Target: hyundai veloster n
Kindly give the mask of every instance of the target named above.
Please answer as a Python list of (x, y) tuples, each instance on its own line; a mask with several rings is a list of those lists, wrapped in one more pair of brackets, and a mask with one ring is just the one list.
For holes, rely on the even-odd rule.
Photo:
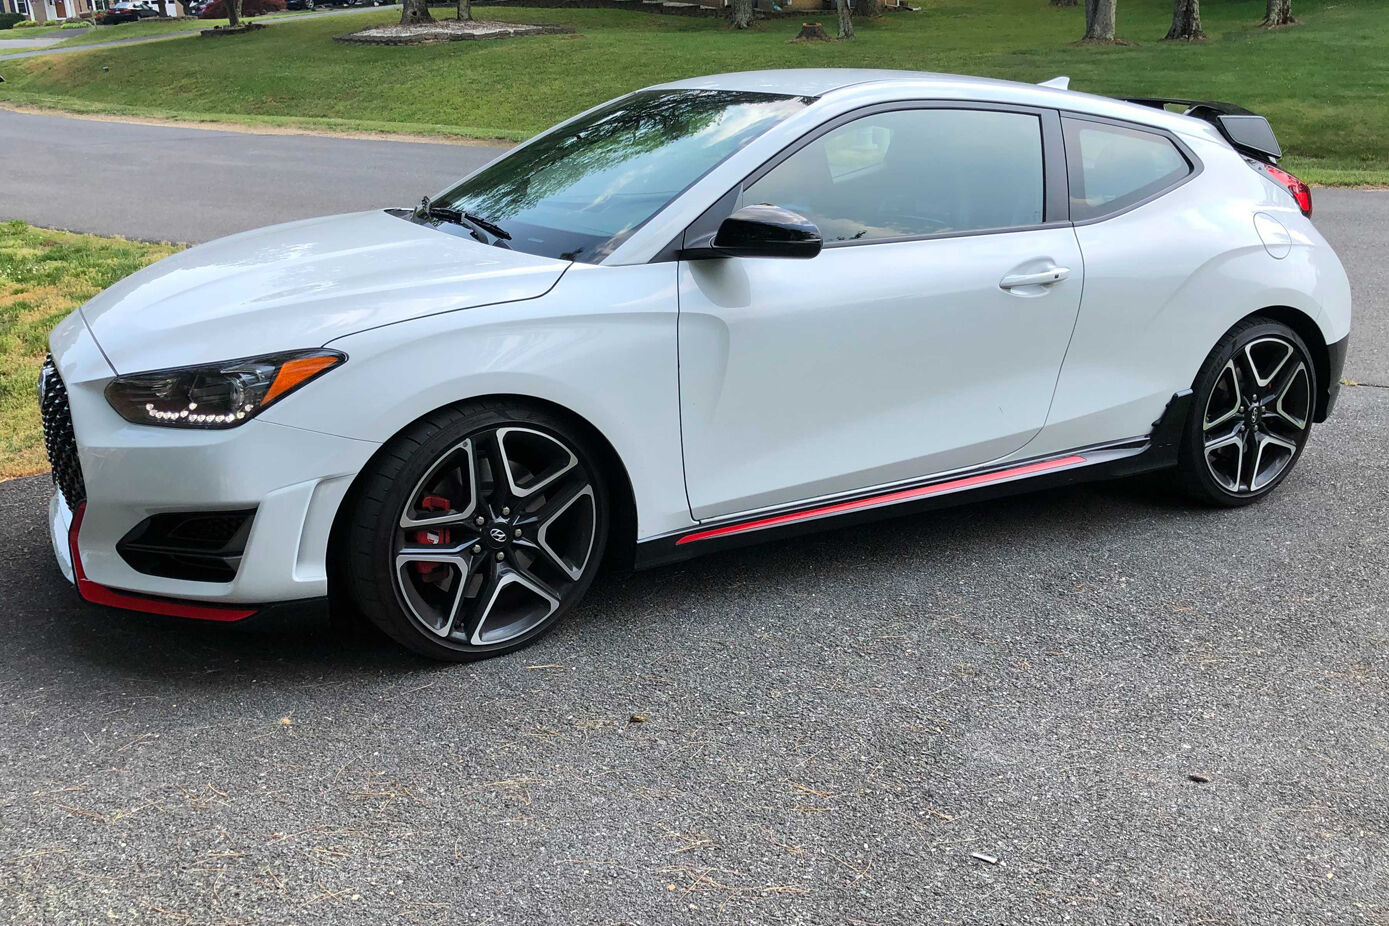
[(536, 640), (579, 601), (605, 558), (645, 566), (789, 533), (1053, 484), (1167, 468), (1196, 500), (1235, 507), (1263, 498), (1286, 478), (1335, 401), (1352, 317), (1348, 279), (1312, 222), (1309, 188), (1276, 165), (1282, 153), (1267, 120), (1228, 103), (1111, 99), (1045, 86), (887, 70), (761, 71), (681, 81), (639, 91), (575, 116), (416, 206), (300, 221), (228, 237), (165, 258), (98, 295), (54, 329), (39, 391), (56, 490), (48, 511), (57, 560), (84, 599), (107, 606), (214, 620), (238, 620), (272, 604), (341, 595), (403, 645), (438, 659), (468, 659), (505, 652)]

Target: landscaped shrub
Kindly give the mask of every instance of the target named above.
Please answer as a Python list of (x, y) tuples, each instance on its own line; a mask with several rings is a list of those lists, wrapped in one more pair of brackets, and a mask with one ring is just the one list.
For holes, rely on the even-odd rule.
[(59, 27), (60, 30), (81, 29), (87, 27), (87, 23), (81, 20), (67, 20)]
[(16, 13), (0, 13), (0, 30), (5, 30), (13, 28), (16, 24), (26, 20), (22, 14)]
[(41, 23), (26, 19), (15, 24), (13, 28), (19, 29), (22, 28), (32, 28), (41, 26)]
[[(267, 13), (285, 11), (285, 0), (242, 0), (242, 17), (250, 17)], [(203, 19), (227, 19), (226, 9), (224, 0), (214, 0), (199, 16)]]

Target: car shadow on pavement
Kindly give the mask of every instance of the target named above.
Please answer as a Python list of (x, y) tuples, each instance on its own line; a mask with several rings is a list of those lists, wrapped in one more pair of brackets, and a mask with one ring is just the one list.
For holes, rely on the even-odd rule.
[[(864, 564), (928, 579), (944, 556), (956, 557), (1011, 544), (1066, 544), (1071, 535), (1136, 519), (1190, 514), (1189, 507), (1138, 479), (1016, 496), (724, 552), (679, 564), (623, 576), (600, 576), (583, 605), (522, 658), (528, 662), (584, 662), (587, 647), (605, 645), (638, 625), (697, 606), (702, 613), (718, 615), (739, 611), (750, 596), (796, 587), (827, 571), (860, 572)], [(409, 654), (356, 616), (329, 616), (327, 607), (275, 609), (238, 624), (216, 624), (99, 608), (81, 601), (51, 563), (43, 524), (30, 521), (10, 548), (23, 552), (0, 580), (0, 592), (11, 604), (7, 614), (10, 670), (29, 675), (19, 663), (33, 661), (32, 669), (64, 663), (104, 677), (177, 677), (186, 684), (201, 677), (224, 693), (229, 685), (271, 685), (321, 671), (351, 677), (446, 671), (452, 667)], [(21, 494), (5, 486), (5, 508), (15, 504), (14, 494), (32, 495), (28, 508), (47, 492), (46, 479), (36, 480)], [(807, 633), (799, 618), (770, 616), (787, 624), (780, 632)]]

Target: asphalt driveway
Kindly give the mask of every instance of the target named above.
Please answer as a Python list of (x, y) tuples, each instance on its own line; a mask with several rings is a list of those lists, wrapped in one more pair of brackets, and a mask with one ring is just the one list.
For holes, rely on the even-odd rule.
[[(369, 635), (342, 635), (314, 616), (240, 628), (199, 625), (84, 607), (56, 572), (42, 520), (46, 477), (1, 483), (0, 658), (0, 921), (27, 923), (911, 924), (1382, 923), (1389, 919), (1389, 463), (1389, 388), (1348, 386), (1333, 420), (1319, 429), (1295, 473), (1270, 501), (1239, 511), (1192, 510), (1137, 482), (1066, 489), (731, 553), (597, 585), (583, 608), (537, 646), (511, 657), (463, 668), (425, 665)], [(1389, 194), (1317, 192), (1318, 221), (1347, 259), (1359, 303), (1348, 378), (1389, 385)]]
[[(282, 134), (269, 134), (83, 119), (0, 109), (0, 149), (7, 156), (0, 191), (0, 219), (17, 218), (48, 227), (149, 240), (195, 243), (270, 224), (327, 214), (417, 203), (422, 195), (432, 195), (504, 151), (500, 147)], [(53, 174), (52, 164), (81, 165), (82, 182), (71, 182)]]

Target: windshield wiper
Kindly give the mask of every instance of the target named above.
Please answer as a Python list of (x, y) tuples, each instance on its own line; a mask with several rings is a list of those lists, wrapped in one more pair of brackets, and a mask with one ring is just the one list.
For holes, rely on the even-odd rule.
[[(500, 240), (510, 240), (512, 236), (497, 224), (487, 219), (465, 211), (432, 204), (428, 196), (424, 196), (415, 213), (417, 217), (437, 219), (466, 227), (473, 231), (476, 237), (478, 232), (485, 232)], [(485, 238), (478, 238), (486, 243)]]

